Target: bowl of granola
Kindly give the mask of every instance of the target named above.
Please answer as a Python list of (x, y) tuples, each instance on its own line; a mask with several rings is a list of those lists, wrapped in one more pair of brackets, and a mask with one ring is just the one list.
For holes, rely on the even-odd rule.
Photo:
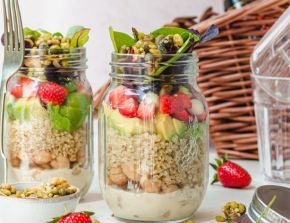
[(75, 210), (80, 198), (80, 190), (77, 188), (69, 184), (65, 178), (54, 178), (46, 183), (26, 183), (4, 184), (0, 184), (0, 207), (1, 213), (0, 218), (0, 222), (7, 222), (11, 223), (26, 222), (34, 223), (47, 222), (53, 218), (53, 217), (62, 215), (66, 212), (71, 212)]

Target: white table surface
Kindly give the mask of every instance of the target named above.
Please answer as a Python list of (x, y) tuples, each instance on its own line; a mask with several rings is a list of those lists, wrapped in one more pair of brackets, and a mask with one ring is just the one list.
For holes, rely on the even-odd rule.
[[(213, 220), (216, 215), (221, 213), (220, 210), (224, 203), (234, 200), (243, 203), (247, 205), (250, 203), (256, 187), (266, 184), (273, 184), (275, 183), (266, 182), (261, 174), (258, 161), (237, 160), (236, 162), (243, 166), (249, 171), (251, 175), (253, 180), (251, 186), (245, 189), (233, 189), (225, 188), (218, 184), (214, 185), (209, 185), (207, 191), (205, 198), (201, 206), (192, 218), (199, 223), (203, 223), (216, 222)], [(78, 207), (78, 210), (83, 210), (92, 211), (96, 213), (94, 217), (102, 223), (118, 223), (121, 222), (112, 217), (112, 213), (105, 202), (102, 198), (98, 185), (97, 178), (96, 176), (91, 189), (83, 201), (82, 200)], [(213, 151), (210, 155), (211, 162), (216, 156)], [(210, 180), (213, 175), (213, 171), (211, 169), (210, 174)]]

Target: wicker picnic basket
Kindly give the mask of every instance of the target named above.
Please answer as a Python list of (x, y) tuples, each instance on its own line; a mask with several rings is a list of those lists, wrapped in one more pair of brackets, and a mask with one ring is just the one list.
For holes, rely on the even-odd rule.
[[(229, 11), (221, 15), (217, 15), (209, 10), (202, 16), (207, 19), (200, 23), (195, 24), (195, 17), (181, 17), (174, 20), (172, 25), (187, 28), (191, 26), (201, 32), (205, 31), (211, 24), (216, 24), (220, 30), (220, 35), (215, 39), (196, 48), (199, 59), (200, 73), (198, 80), (199, 86), (206, 97), (209, 106), (210, 116), (210, 129), (212, 141), (219, 155), (227, 154), (232, 158), (258, 159), (258, 151), (254, 108), (253, 103), (251, 80), (250, 76), (251, 72), (249, 63), (251, 54), (255, 46), (267, 31), (289, 6), (289, 0), (258, 0), (241, 9)], [(94, 103), (96, 114), (102, 98), (111, 81), (107, 81), (96, 93)]]

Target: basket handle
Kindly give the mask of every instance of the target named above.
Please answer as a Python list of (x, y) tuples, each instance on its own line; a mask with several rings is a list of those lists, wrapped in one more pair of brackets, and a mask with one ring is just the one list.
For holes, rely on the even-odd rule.
[(98, 114), (98, 111), (102, 102), (102, 100), (105, 94), (111, 83), (111, 79), (110, 79), (98, 89), (94, 95), (94, 100), (93, 104), (94, 108), (94, 114), (96, 118)]

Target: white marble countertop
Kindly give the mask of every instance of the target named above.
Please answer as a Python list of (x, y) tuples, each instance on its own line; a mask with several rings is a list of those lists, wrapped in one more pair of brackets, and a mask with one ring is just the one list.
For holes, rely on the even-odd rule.
[[(261, 174), (258, 161), (238, 160), (236, 162), (243, 166), (249, 171), (251, 175), (253, 180), (251, 186), (245, 189), (233, 189), (225, 188), (218, 184), (214, 185), (209, 185), (207, 191), (205, 198), (201, 206), (192, 218), (199, 223), (214, 222), (214, 217), (222, 212), (220, 210), (224, 203), (234, 200), (235, 201), (241, 202), (247, 205), (249, 204), (256, 188), (259, 186), (266, 184), (272, 184), (265, 181), (262, 174)], [(90, 191), (85, 198), (78, 207), (78, 210), (84, 210), (93, 211), (96, 213), (94, 217), (102, 223), (116, 223), (121, 222), (112, 217), (112, 213), (109, 209), (102, 197), (100, 193), (97, 181), (96, 177)], [(210, 161), (217, 157), (213, 151), (210, 155)], [(212, 176), (214, 171), (210, 170), (210, 179)]]

